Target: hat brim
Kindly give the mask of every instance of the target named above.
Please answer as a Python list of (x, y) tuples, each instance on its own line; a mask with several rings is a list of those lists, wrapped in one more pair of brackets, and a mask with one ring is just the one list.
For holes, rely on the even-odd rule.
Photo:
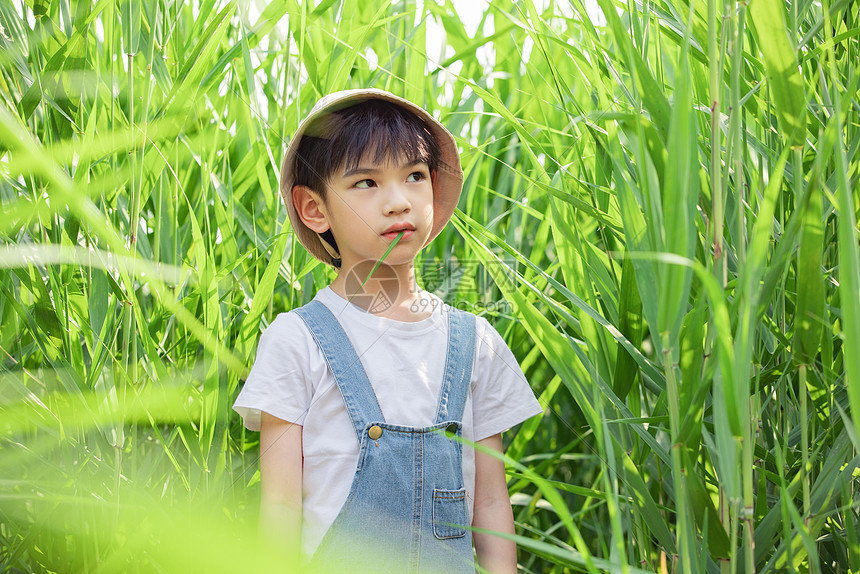
[(296, 155), (300, 141), (309, 125), (325, 114), (369, 100), (384, 100), (404, 108), (413, 113), (425, 123), (441, 151), (433, 185), (434, 203), (433, 227), (425, 246), (438, 236), (453, 215), (462, 190), (463, 176), (458, 149), (453, 136), (445, 127), (422, 108), (403, 98), (382, 90), (369, 88), (348, 90), (332, 93), (320, 99), (309, 114), (299, 125), (289, 144), (282, 163), (280, 183), (280, 191), (288, 212), (293, 229), (301, 244), (316, 258), (332, 266), (334, 254), (331, 247), (327, 249), (319, 235), (304, 224), (297, 212), (292, 199), (292, 190), (294, 186)]

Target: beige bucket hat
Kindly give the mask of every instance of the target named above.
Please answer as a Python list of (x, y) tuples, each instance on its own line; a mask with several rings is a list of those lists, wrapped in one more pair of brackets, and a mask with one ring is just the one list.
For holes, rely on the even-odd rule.
[(300, 140), (310, 124), (321, 116), (372, 99), (387, 101), (402, 107), (418, 116), (424, 122), (435, 139), (440, 151), (440, 156), (433, 188), (434, 196), (434, 221), (427, 245), (441, 232), (452, 216), (459, 200), (463, 183), (463, 176), (458, 149), (453, 136), (446, 128), (422, 108), (405, 99), (380, 89), (353, 89), (328, 94), (319, 100), (299, 125), (289, 144), (281, 168), (280, 191), (288, 212), (292, 226), (301, 244), (316, 258), (329, 265), (335, 265), (334, 260), (340, 257), (336, 250), (318, 234), (306, 226), (299, 217), (292, 200), (292, 189), (294, 185), (296, 156)]

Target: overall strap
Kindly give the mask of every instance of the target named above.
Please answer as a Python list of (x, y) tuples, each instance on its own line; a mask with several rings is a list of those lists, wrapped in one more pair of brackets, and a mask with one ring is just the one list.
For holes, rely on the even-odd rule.
[(323, 304), (315, 300), (295, 310), (305, 323), (323, 354), (328, 367), (334, 377), (360, 441), (367, 424), (371, 422), (384, 422), (384, 418), (375, 394), (362, 364), (354, 348), (339, 322), (329, 309)]
[(463, 414), (470, 384), (475, 344), (475, 316), (459, 310), (452, 306), (444, 306), (448, 316), (448, 343), (445, 368), (435, 423), (439, 423), (447, 421), (462, 421)]

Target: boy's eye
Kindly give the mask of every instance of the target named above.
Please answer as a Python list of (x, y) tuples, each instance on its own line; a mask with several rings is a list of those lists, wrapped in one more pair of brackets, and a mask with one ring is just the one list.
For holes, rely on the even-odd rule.
[(354, 184), (354, 187), (359, 188), (369, 188), (374, 186), (375, 184), (374, 180), (370, 179), (365, 179), (359, 181)]
[(407, 179), (408, 182), (416, 182), (424, 180), (426, 176), (423, 172), (417, 171), (410, 174)]

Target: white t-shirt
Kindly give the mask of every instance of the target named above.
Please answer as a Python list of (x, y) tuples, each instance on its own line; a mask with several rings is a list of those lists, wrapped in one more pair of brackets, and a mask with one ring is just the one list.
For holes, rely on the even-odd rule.
[[(359, 446), (355, 431), (334, 379), (328, 370), (322, 353), (304, 323), (296, 313), (279, 314), (261, 336), (254, 365), (233, 407), (243, 418), (247, 429), (259, 431), (261, 411), (302, 426), (303, 470), (303, 506), (302, 549), (306, 556), (311, 556), (346, 500), (358, 462)], [(431, 317), (417, 322), (403, 322), (370, 314), (353, 305), (326, 287), (318, 292), (315, 299), (326, 305), (340, 322), (361, 360), (387, 423), (420, 427), (433, 425), (443, 375), (447, 346), (447, 309), (438, 298), (428, 293), (421, 293), (436, 300)], [(468, 441), (478, 441), (503, 431), (542, 411), (513, 354), (496, 331), (485, 319), (478, 317), (476, 323), (476, 342), (470, 389), (463, 418), (463, 436)], [(464, 446), (464, 485), (468, 492), (470, 520), (472, 511), (475, 475), (474, 450)]]

